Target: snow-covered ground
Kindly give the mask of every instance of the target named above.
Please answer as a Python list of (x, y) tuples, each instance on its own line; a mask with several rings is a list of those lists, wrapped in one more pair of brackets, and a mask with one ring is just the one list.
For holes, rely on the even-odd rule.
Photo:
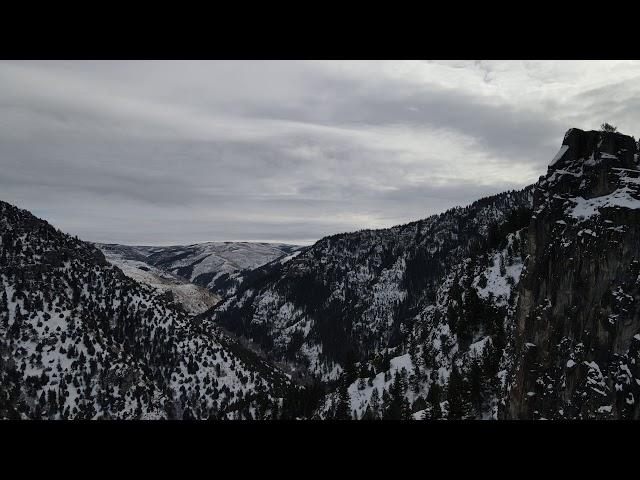
[[(491, 294), (493, 297), (496, 305), (502, 306), (507, 304), (512, 292), (513, 288), (519, 281), (523, 266), (521, 258), (516, 257), (511, 264), (505, 263), (505, 252), (495, 252), (489, 266), (483, 273), (486, 283), (483, 288), (480, 285), (481, 276), (476, 277), (473, 282), (473, 286), (477, 291), (479, 296), (484, 299), (488, 299)], [(500, 272), (502, 267), (505, 273)], [(512, 238), (508, 239), (511, 243)]]

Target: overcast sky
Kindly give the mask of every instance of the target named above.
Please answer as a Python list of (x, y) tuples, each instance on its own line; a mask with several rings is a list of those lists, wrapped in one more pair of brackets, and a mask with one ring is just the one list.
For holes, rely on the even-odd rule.
[(205, 61), (126, 61), (69, 61), (61, 62), (0, 62), (0, 199), (25, 208), (65, 231), (90, 241), (161, 245), (223, 240), (273, 241), (308, 243), (333, 233), (405, 223), (509, 189), (520, 188), (537, 180), (558, 149), (567, 128), (594, 129), (607, 120), (624, 133), (638, 137), (640, 114), (640, 62), (424, 61)]

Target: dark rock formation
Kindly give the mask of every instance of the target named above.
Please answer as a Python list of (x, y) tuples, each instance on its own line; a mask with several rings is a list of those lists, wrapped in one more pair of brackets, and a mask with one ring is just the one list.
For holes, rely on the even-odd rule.
[(561, 152), (535, 187), (533, 213), (528, 230), (528, 255), (520, 284), (519, 301), (516, 314), (515, 365), (505, 416), (518, 419), (605, 418), (638, 418), (640, 394), (640, 229), (640, 172), (638, 165), (636, 144), (633, 138), (618, 133), (572, 130), (567, 131)]

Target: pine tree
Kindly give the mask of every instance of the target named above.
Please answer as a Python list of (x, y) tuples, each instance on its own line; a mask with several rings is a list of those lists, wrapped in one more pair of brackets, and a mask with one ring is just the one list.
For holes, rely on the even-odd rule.
[(5, 330), (8, 329), (9, 314), (8, 307), (8, 302), (7, 297), (6, 290), (3, 290), (2, 295), (0, 299), (0, 319), (2, 326)]
[(383, 389), (381, 406), (380, 415), (380, 416), (383, 420), (385, 417), (385, 412), (387, 412), (390, 406), (391, 402), (391, 396), (388, 390), (384, 388)]
[(374, 387), (369, 403), (369, 407), (371, 408), (371, 414), (373, 419), (380, 419), (380, 398), (379, 393), (377, 387)]
[(432, 420), (437, 420), (442, 418), (442, 412), (440, 404), (441, 402), (441, 388), (439, 384), (434, 380), (433, 380), (430, 386), (429, 391), (427, 395), (427, 401), (429, 408), (429, 413), (428, 418)]
[[(396, 370), (393, 382), (389, 390), (389, 400), (388, 405), (385, 409), (383, 416), (384, 419), (399, 420), (410, 418), (410, 407), (405, 395), (407, 387), (401, 372)], [(407, 371), (403, 369), (405, 375)]]
[(347, 387), (348, 387), (346, 379), (343, 379), (339, 388), (338, 393), (338, 397), (335, 409), (335, 420), (351, 420), (351, 411), (350, 398)]
[(11, 326), (9, 333), (13, 338), (20, 338), (20, 330), (22, 326), (22, 315), (19, 304), (16, 304), (13, 324)]
[(401, 401), (400, 414), (400, 419), (403, 420), (411, 420), (412, 418), (411, 406), (406, 396), (403, 396)]
[(428, 409), (427, 408), (427, 403), (423, 397), (422, 396), (418, 396), (414, 402), (412, 406), (412, 411), (415, 412)]
[(469, 399), (470, 395), (466, 381), (462, 376), (456, 365), (454, 363), (451, 373), (447, 389), (447, 399), (449, 407), (448, 419), (468, 419), (471, 412), (471, 407)]
[(374, 415), (373, 417), (372, 411), (370, 405), (367, 405), (367, 406), (361, 420), (374, 420)]
[(485, 387), (487, 387), (483, 373), (483, 368), (480, 361), (477, 357), (473, 357), (469, 371), (468, 380), (468, 385), (471, 402), (477, 416), (481, 413), (483, 404), (486, 394)]
[(8, 311), (8, 302), (6, 290), (3, 289), (2, 296), (0, 300), (0, 312), (7, 311)]

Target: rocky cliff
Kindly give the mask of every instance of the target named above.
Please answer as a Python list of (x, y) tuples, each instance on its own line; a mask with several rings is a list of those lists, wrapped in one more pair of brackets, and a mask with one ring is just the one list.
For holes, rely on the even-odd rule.
[(504, 413), (505, 418), (530, 419), (638, 418), (640, 394), (640, 173), (636, 143), (633, 138), (618, 133), (572, 129), (567, 132), (561, 148), (545, 175), (535, 186), (533, 213), (527, 232), (527, 255), (520, 283), (515, 322), (515, 361)]

